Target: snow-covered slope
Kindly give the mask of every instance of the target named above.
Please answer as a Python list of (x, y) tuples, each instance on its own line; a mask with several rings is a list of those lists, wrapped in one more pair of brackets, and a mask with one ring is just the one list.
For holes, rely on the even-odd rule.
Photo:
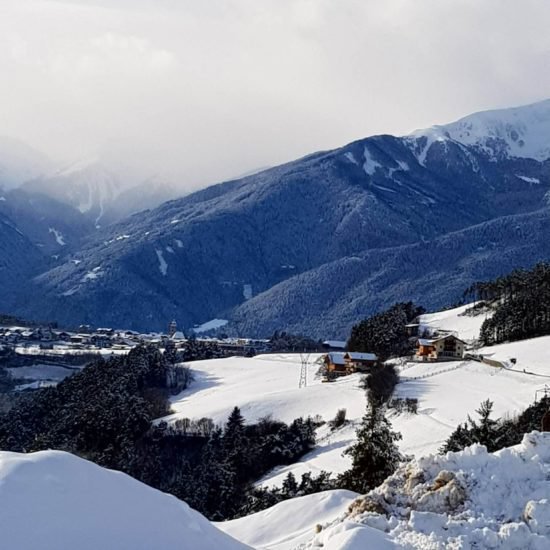
[(290, 550), (311, 539), (316, 525), (325, 523), (345, 513), (348, 507), (357, 497), (357, 493), (344, 490), (333, 490), (295, 498), (281, 502), (270, 508), (254, 514), (233, 520), (214, 524), (220, 529), (235, 538), (259, 550)]
[(40, 192), (72, 206), (89, 217), (97, 227), (102, 223), (102, 219), (122, 190), (122, 184), (117, 175), (96, 159), (92, 159), (76, 163), (45, 177), (39, 178), (25, 184), (25, 188), (36, 192)]
[(251, 358), (236, 357), (192, 362), (191, 366), (196, 379), (189, 388), (172, 399), (173, 414), (165, 420), (187, 417), (192, 418), (210, 417), (217, 423), (224, 423), (234, 406), (239, 406), (246, 421), (253, 422), (268, 415), (285, 422), (290, 422), (299, 417), (320, 415), (325, 421), (332, 420), (338, 409), (346, 408), (349, 424), (332, 433), (326, 424), (317, 431), (318, 447), (299, 462), (276, 470), (263, 479), (260, 483), (271, 486), (280, 484), (290, 470), (299, 478), (306, 471), (317, 473), (323, 470), (337, 473), (346, 470), (350, 464), (349, 458), (341, 453), (354, 442), (357, 425), (365, 411), (366, 403), (365, 393), (360, 387), (361, 376), (357, 375), (348, 376), (330, 384), (322, 383), (320, 377), (315, 376), (320, 366), (315, 361), (320, 355), (311, 354), (308, 369), (308, 382), (306, 388), (298, 388), (301, 364), (300, 354), (283, 354), (278, 355), (262, 355)]
[[(494, 418), (521, 412), (535, 400), (535, 391), (550, 382), (550, 368), (549, 363), (538, 372), (547, 373), (545, 377), (497, 368), (476, 361), (410, 364), (401, 373), (401, 381), (396, 390), (396, 395), (400, 397), (414, 397), (418, 399), (418, 414), (401, 413), (390, 416), (394, 428), (403, 434), (401, 445), (403, 451), (418, 456), (437, 451), (459, 423), (465, 422), (468, 415), (475, 417), (475, 411), (483, 400), (489, 399), (494, 402)], [(531, 340), (531, 345), (541, 351), (541, 357), (549, 357), (549, 338)], [(495, 345), (494, 352), (500, 354)]]
[(91, 550), (149, 550), (153, 549), (210, 550), (243, 550), (247, 547), (217, 529), (205, 518), (174, 497), (151, 488), (124, 474), (108, 470), (64, 452), (45, 451), (28, 454), (0, 452), (0, 528), (2, 548), (13, 550), (55, 550), (68, 549)]
[(454, 332), (460, 338), (467, 342), (470, 342), (478, 339), (481, 327), (488, 314), (472, 315), (466, 314), (467, 310), (471, 308), (473, 304), (467, 304), (467, 305), (443, 311), (421, 315), (419, 320), (420, 324), (420, 330), (428, 329), (430, 331), (437, 329)]
[(485, 111), (470, 115), (450, 124), (434, 126), (425, 130), (418, 130), (411, 135), (415, 138), (426, 137), (426, 146), (422, 153), (424, 159), (429, 148), (433, 142), (439, 141), (452, 140), (466, 146), (475, 146), (496, 159), (503, 157), (529, 158), (541, 161), (547, 160), (550, 156), (550, 145), (548, 138), (550, 131), (550, 99), (533, 104), (514, 108)]
[[(195, 418), (210, 417), (217, 423), (224, 423), (233, 407), (238, 405), (250, 423), (268, 414), (287, 423), (300, 416), (319, 415), (326, 421), (333, 418), (338, 409), (346, 408), (349, 424), (333, 432), (326, 425), (319, 428), (317, 447), (294, 464), (277, 468), (258, 482), (262, 485), (279, 486), (290, 471), (298, 478), (308, 470), (315, 475), (323, 470), (337, 474), (349, 468), (350, 459), (341, 453), (355, 442), (355, 431), (365, 411), (366, 399), (358, 375), (344, 377), (333, 383), (325, 384), (315, 376), (318, 366), (312, 362), (318, 356), (312, 356), (308, 372), (308, 387), (298, 389), (300, 362), (299, 354), (282, 355), (264, 355), (251, 358), (232, 358), (193, 362), (192, 367), (197, 378), (190, 387), (172, 399), (173, 414), (167, 420), (183, 417)], [(418, 414), (389, 412), (394, 429), (402, 433), (401, 449), (404, 453), (419, 456), (437, 451), (457, 426), (475, 413), (481, 402), (490, 398), (494, 403), (494, 418), (519, 413), (533, 402), (536, 391), (550, 382), (550, 336), (480, 349), (475, 352), (502, 362), (513, 368), (503, 369), (475, 361), (465, 361), (434, 363), (407, 363), (400, 367), (401, 380), (396, 389), (396, 397), (413, 397), (418, 399)], [(423, 315), (420, 322), (434, 328), (453, 330), (467, 340), (474, 338), (484, 315), (476, 317), (462, 316), (464, 308)], [(511, 357), (516, 359), (515, 366), (510, 362)]]
[(352, 504), (350, 514), (344, 519), (339, 518), (327, 525), (306, 547), (328, 550), (359, 550), (365, 548), (401, 548), (427, 550), (486, 548), (541, 550), (550, 548), (550, 433), (533, 432), (525, 435), (521, 444), (489, 455), (483, 446), (475, 445), (460, 452), (440, 456), (434, 455), (421, 458), (403, 466), (380, 486)]
[(298, 417), (319, 414), (327, 420), (332, 419), (339, 408), (347, 408), (348, 417), (355, 418), (362, 416), (366, 403), (363, 390), (359, 387), (360, 377), (356, 375), (344, 378), (332, 384), (321, 383), (321, 377), (315, 376), (320, 366), (315, 361), (321, 355), (311, 354), (308, 366), (308, 382), (306, 388), (299, 388), (301, 362), (300, 354), (268, 354), (250, 358), (236, 357), (199, 361), (190, 364), (196, 379), (188, 389), (173, 398), (171, 405), (175, 413), (166, 420), (180, 417), (199, 418), (204, 416), (212, 418), (217, 424), (225, 422), (234, 406), (239, 406), (246, 421), (253, 422), (268, 415), (285, 422), (290, 422)]

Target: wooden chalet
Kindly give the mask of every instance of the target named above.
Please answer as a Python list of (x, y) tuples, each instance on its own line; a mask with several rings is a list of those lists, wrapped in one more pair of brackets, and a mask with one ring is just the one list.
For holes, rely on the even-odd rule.
[(422, 338), (418, 339), (417, 350), (415, 356), (416, 360), (423, 361), (441, 361), (462, 359), (465, 353), (466, 343), (455, 336), (456, 335), (449, 334), (428, 339)]
[(355, 372), (368, 372), (377, 362), (377, 356), (371, 353), (349, 352), (332, 352), (325, 355), (324, 362), (328, 376), (341, 376), (351, 374)]

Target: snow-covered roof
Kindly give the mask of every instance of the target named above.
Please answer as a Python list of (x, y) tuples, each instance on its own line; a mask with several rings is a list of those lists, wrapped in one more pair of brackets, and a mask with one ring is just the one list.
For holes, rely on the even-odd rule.
[(448, 339), (449, 338), (453, 338), (460, 342), (465, 343), (464, 341), (457, 337), (453, 334), (446, 334), (430, 339), (426, 339), (420, 338), (418, 341), (419, 344), (425, 346), (431, 346), (435, 344), (436, 342)]
[(449, 338), (453, 338), (460, 342), (465, 343), (464, 341), (459, 338), (454, 334), (449, 334), (442, 334), (441, 336), (437, 336), (433, 338), (433, 341), (439, 341), (444, 340)]
[(345, 364), (345, 360), (344, 358), (345, 354), (340, 352), (336, 352), (334, 353), (329, 353), (328, 356), (332, 364), (340, 365), (344, 365)]
[(418, 340), (418, 344), (422, 346), (433, 346), (435, 341), (434, 340), (426, 339), (422, 339), (422, 338)]
[(327, 340), (323, 342), (323, 345), (326, 346), (333, 348), (338, 348), (345, 349), (346, 345), (346, 341), (334, 340)]
[(375, 361), (377, 360), (377, 356), (375, 354), (371, 353), (351, 352), (347, 352), (347, 354), (346, 354), (349, 358), (353, 360), (364, 361)]

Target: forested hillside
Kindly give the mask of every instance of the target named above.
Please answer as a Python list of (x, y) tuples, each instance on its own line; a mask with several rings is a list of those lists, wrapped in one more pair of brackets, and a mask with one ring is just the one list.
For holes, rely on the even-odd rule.
[(506, 341), (521, 340), (550, 334), (550, 263), (541, 263), (529, 270), (516, 270), (509, 274), (490, 281), (474, 283), (465, 293), (486, 303), (495, 312), (482, 324), (480, 339), (487, 345), (496, 344)]
[[(227, 329), (239, 334), (269, 337), (276, 329), (318, 337), (343, 337), (358, 318), (411, 298), (432, 308), (442, 305), (474, 280), (499, 275), (513, 266), (528, 266), (547, 257), (548, 247), (540, 235), (547, 234), (546, 194), (550, 190), (549, 161), (538, 149), (536, 157), (519, 154), (507, 135), (489, 139), (494, 129), (480, 114), (479, 143), (466, 140), (460, 133), (446, 135), (443, 127), (403, 137), (384, 135), (363, 139), (332, 151), (322, 152), (237, 180), (216, 185), (136, 215), (95, 233), (78, 253), (29, 282), (29, 290), (10, 287), (5, 296), (11, 312), (33, 318), (39, 314), (69, 325), (83, 322), (141, 330), (162, 329), (172, 317), (186, 328), (215, 318), (233, 320)], [(550, 103), (544, 102), (520, 109), (514, 118), (526, 113), (547, 113)], [(529, 128), (518, 127), (517, 134), (529, 134)], [(510, 113), (504, 111), (491, 116), (507, 118)], [(31, 291), (35, 300), (23, 299)]]
[(137, 347), (127, 356), (98, 361), (53, 387), (18, 396), (7, 411), (0, 413), (0, 449), (21, 452), (55, 449), (67, 451), (107, 467), (122, 471), (154, 487), (178, 496), (211, 519), (224, 519), (244, 513), (252, 490), (251, 484), (275, 466), (294, 462), (314, 446), (316, 424), (310, 419), (299, 418), (289, 424), (266, 418), (255, 424), (246, 425), (238, 408), (234, 409), (224, 426), (218, 426), (209, 418), (183, 419), (170, 426), (153, 421), (169, 412), (168, 392), (173, 385), (180, 391), (189, 378), (181, 367), (174, 366), (166, 356), (153, 347)]

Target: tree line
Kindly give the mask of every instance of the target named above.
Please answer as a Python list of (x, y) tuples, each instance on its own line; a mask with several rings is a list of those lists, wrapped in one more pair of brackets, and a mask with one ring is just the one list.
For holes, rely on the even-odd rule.
[(507, 447), (519, 444), (524, 434), (536, 430), (541, 430), (543, 416), (550, 410), (550, 397), (546, 396), (532, 404), (519, 414), (511, 418), (500, 418), (496, 419), (492, 417), (493, 409), (493, 403), (488, 399), (484, 401), (476, 411), (478, 418), (473, 420), (469, 415), (466, 422), (459, 425), (449, 437), (440, 450), (442, 454), (451, 451), (460, 451), (469, 446), (476, 444), (484, 445), (490, 453)]
[(498, 344), (507, 341), (515, 341), (550, 334), (550, 263), (540, 263), (531, 269), (518, 269), (505, 276), (499, 277), (490, 281), (476, 282), (466, 290), (465, 295), (471, 299), (483, 302), (494, 310), (492, 316), (484, 321), (480, 333), (480, 339), (484, 345)]
[(425, 312), (424, 308), (416, 305), (412, 302), (398, 303), (386, 310), (361, 321), (353, 327), (347, 345), (348, 351), (367, 352), (376, 354), (381, 361), (394, 357), (406, 355), (411, 352), (411, 345), (406, 329), (406, 325), (412, 322), (420, 315)]
[(209, 518), (218, 520), (236, 517), (242, 513), (253, 490), (252, 483), (276, 466), (294, 462), (314, 446), (316, 424), (313, 420), (298, 418), (289, 425), (267, 418), (250, 425), (246, 425), (239, 410), (235, 407), (225, 426), (217, 426), (209, 419), (177, 423), (173, 426), (155, 420), (170, 413), (168, 396), (174, 379), (189, 380), (189, 376), (173, 374), (178, 368), (170, 360), (170, 354), (163, 354), (154, 346), (139, 346), (125, 356), (97, 360), (78, 373), (52, 387), (16, 396), (9, 409), (0, 413), (0, 448), (4, 450), (30, 452), (47, 449), (64, 450), (90, 460), (102, 466), (122, 471), (149, 485), (179, 497)]

